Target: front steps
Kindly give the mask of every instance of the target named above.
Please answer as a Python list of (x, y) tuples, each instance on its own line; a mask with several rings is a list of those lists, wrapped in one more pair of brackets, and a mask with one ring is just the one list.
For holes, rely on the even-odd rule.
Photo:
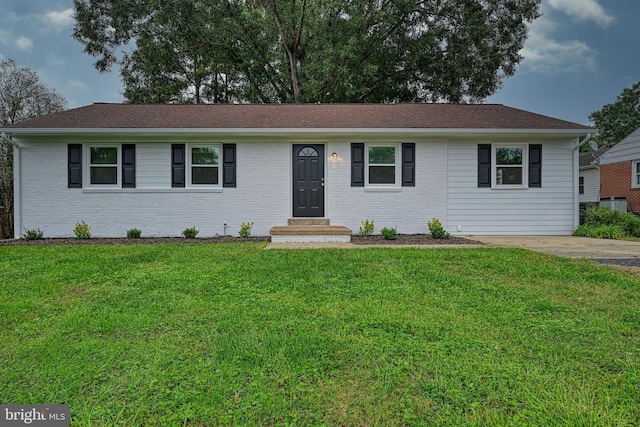
[(325, 218), (294, 218), (288, 220), (288, 226), (273, 226), (270, 231), (272, 243), (295, 243), (328, 242), (338, 242), (349, 243), (351, 239), (352, 230), (343, 226), (330, 225), (330, 220)]

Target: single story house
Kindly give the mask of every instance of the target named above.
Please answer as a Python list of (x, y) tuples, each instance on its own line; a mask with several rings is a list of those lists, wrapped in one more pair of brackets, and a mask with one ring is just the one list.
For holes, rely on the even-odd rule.
[(357, 231), (364, 220), (374, 220), (376, 229), (396, 226), (398, 233), (426, 233), (429, 219), (438, 218), (453, 235), (570, 235), (578, 224), (578, 145), (595, 130), (589, 127), (500, 105), (434, 104), (331, 104), (149, 105), (96, 103), (0, 129), (15, 148), (15, 236), (21, 236), (23, 230), (40, 228), (49, 237), (72, 236), (77, 222), (86, 221), (95, 237), (123, 237), (129, 228), (140, 228), (145, 236), (179, 236), (185, 228), (196, 226), (200, 236), (236, 235), (242, 223), (254, 222), (252, 235), (269, 235), (276, 226), (286, 226), (290, 219), (322, 218), (328, 223)]
[(602, 155), (600, 159), (600, 169), (601, 191), (600, 195), (602, 199), (614, 198), (615, 199), (626, 199), (628, 210), (640, 215), (640, 127), (628, 136)]

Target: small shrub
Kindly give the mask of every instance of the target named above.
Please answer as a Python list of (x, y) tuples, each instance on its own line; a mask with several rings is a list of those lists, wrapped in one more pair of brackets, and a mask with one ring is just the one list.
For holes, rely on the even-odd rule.
[(359, 230), (359, 235), (364, 236), (369, 236), (373, 233), (375, 228), (374, 224), (374, 220), (370, 220), (366, 219), (368, 220), (363, 221), (361, 226)]
[(44, 234), (40, 229), (26, 229), (25, 227), (25, 231), (22, 237), (26, 240), (39, 240), (43, 238)]
[(381, 233), (384, 239), (387, 240), (396, 240), (397, 236), (397, 231), (395, 227), (393, 228), (389, 228), (386, 227), (382, 228)]
[(450, 235), (443, 227), (441, 223), (437, 218), (433, 218), (432, 220), (428, 222), (428, 227), (430, 231), (432, 237), (436, 239), (449, 239)]
[(624, 230), (621, 226), (615, 225), (604, 225), (582, 224), (574, 231), (573, 235), (576, 236), (605, 239), (620, 239), (626, 236)]
[(251, 231), (254, 224), (254, 222), (249, 222), (251, 223), (242, 223), (239, 232), (239, 236), (242, 237), (247, 237), (251, 236)]
[(186, 238), (194, 238), (198, 235), (199, 231), (195, 227), (186, 228), (182, 233), (182, 235)]
[(632, 213), (621, 212), (609, 209), (611, 208), (595, 206), (587, 210), (585, 225), (593, 227), (606, 226), (615, 226), (621, 228), (624, 237), (628, 236), (633, 237), (640, 237), (640, 217), (638, 217)]
[(127, 230), (126, 234), (128, 238), (140, 238), (141, 236), (142, 231), (141, 230), (136, 228), (132, 228), (132, 229)]
[(76, 225), (73, 231), (77, 239), (90, 239), (91, 237), (91, 228), (88, 224), (83, 221), (79, 222), (81, 223), (76, 223)]

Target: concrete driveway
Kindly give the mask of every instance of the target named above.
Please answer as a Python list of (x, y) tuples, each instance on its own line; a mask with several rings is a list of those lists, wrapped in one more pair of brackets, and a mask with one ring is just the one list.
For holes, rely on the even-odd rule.
[(507, 247), (517, 247), (560, 256), (576, 258), (586, 258), (598, 260), (610, 259), (629, 260), (628, 264), (635, 264), (634, 260), (640, 261), (640, 242), (635, 242), (619, 240), (598, 239), (570, 236), (473, 236), (469, 238), (490, 246)]

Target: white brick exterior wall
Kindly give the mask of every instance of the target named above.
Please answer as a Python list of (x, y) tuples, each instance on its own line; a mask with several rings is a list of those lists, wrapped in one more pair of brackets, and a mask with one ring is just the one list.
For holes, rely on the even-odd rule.
[[(284, 225), (292, 215), (292, 144), (300, 141), (266, 140), (234, 141), (237, 151), (237, 187), (212, 190), (171, 189), (171, 142), (145, 142), (130, 138), (119, 142), (136, 144), (136, 189), (99, 190), (87, 188), (86, 170), (82, 189), (67, 189), (67, 141), (22, 141), (20, 187), (22, 216), (15, 222), (22, 227), (16, 234), (21, 235), (24, 229), (41, 228), (47, 237), (71, 237), (76, 223), (83, 220), (89, 224), (94, 237), (123, 237), (130, 228), (140, 228), (145, 236), (179, 236), (185, 228), (194, 226), (200, 230), (200, 237), (219, 235), (226, 234), (236, 236), (242, 222), (254, 222), (253, 235), (268, 235), (272, 225)], [(350, 143), (359, 141), (312, 141), (326, 144), (325, 191), (325, 215), (334, 225), (345, 225), (356, 233), (364, 219), (375, 220), (376, 234), (384, 227), (396, 227), (399, 233), (428, 233), (427, 221), (437, 217), (451, 234), (570, 234), (574, 229), (572, 141), (543, 143), (543, 187), (535, 189), (499, 190), (477, 187), (477, 141), (432, 139), (420, 141), (404, 139), (391, 142), (416, 142), (416, 186), (385, 190), (351, 187)], [(333, 152), (337, 152), (338, 160), (330, 159)]]

